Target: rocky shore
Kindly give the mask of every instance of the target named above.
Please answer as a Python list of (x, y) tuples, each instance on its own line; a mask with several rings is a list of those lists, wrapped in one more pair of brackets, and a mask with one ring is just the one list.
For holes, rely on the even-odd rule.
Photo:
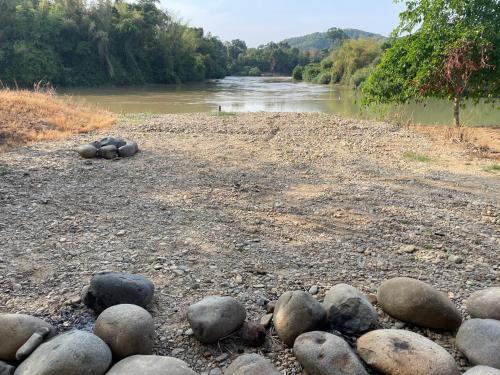
[[(491, 327), (469, 320), (461, 344), (455, 341), (457, 321), (453, 314), (467, 319), (470, 313), (481, 320), (490, 315), (491, 303), (474, 310), (485, 296), (478, 295), (472, 309), (465, 303), (474, 292), (500, 285), (499, 261), (500, 183), (498, 175), (484, 170), (490, 161), (473, 157), (459, 146), (446, 147), (408, 130), (381, 123), (353, 121), (322, 114), (249, 114), (233, 116), (181, 115), (125, 117), (113, 130), (113, 134), (138, 142), (142, 151), (130, 158), (84, 160), (74, 151), (78, 145), (107, 136), (101, 132), (15, 149), (0, 156), (0, 313), (25, 313), (43, 319), (60, 333), (74, 329), (93, 333), (97, 314), (83, 303), (80, 291), (97, 271), (127, 272), (146, 276), (155, 285), (155, 295), (147, 308), (153, 319), (152, 354), (182, 359), (195, 373), (222, 374), (241, 354), (259, 353), (281, 373), (300, 375), (307, 360), (299, 356), (275, 322), (269, 325), (264, 345), (253, 349), (238, 335), (229, 335), (213, 343), (201, 343), (188, 319), (190, 307), (210, 296), (233, 297), (244, 309), (247, 322), (261, 322), (271, 304), (287, 292), (303, 291), (309, 300), (331, 306), (338, 296), (328, 295), (336, 284), (349, 284), (369, 299), (378, 317), (373, 324), (373, 311), (366, 306), (361, 320), (335, 322), (335, 313), (315, 311), (312, 319), (349, 327), (361, 323), (380, 330), (376, 341), (391, 340), (384, 329), (416, 333), (440, 346), (462, 372), (473, 366), (476, 354), (467, 351), (467, 340), (478, 340), (471, 332), (491, 331)], [(445, 293), (448, 325), (445, 331), (421, 322), (404, 319), (396, 312), (375, 297), (386, 280), (402, 276), (420, 280)], [(351, 349), (360, 353), (358, 333), (342, 336)], [(408, 152), (428, 156), (424, 163), (405, 156)], [(320, 338), (328, 345), (337, 346), (334, 335)], [(371, 350), (368, 336), (362, 346)]]

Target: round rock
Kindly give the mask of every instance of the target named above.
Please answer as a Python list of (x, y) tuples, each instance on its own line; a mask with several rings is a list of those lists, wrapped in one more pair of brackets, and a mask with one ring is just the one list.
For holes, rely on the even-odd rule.
[(240, 328), (244, 322), (246, 317), (246, 313), (245, 309), (238, 301), (231, 297), (210, 296), (190, 306), (187, 311), (187, 318), (190, 325), (193, 330), (194, 336), (200, 341), (204, 343), (214, 343), (230, 334)]
[(500, 321), (491, 319), (472, 319), (465, 321), (458, 331), (456, 339), (456, 344), (459, 349), (469, 360), (472, 364), (489, 366), (500, 370)]
[(363, 294), (355, 288), (346, 284), (338, 284), (333, 287), (326, 293), (323, 305), (327, 313), (327, 320), (336, 330), (347, 333), (357, 333), (366, 331), (377, 324), (378, 316), (377, 311)]
[(118, 149), (123, 146), (126, 145), (127, 142), (125, 140), (118, 138), (110, 136), (107, 137), (102, 139), (99, 142), (101, 148), (104, 147), (111, 145), (116, 147)]
[(130, 157), (134, 155), (138, 152), (138, 146), (136, 142), (127, 142), (125, 145), (118, 148), (118, 155), (121, 157)]
[(460, 372), (453, 358), (445, 349), (428, 339), (411, 331), (386, 329), (388, 330), (378, 330), (370, 332), (360, 337), (357, 342), (357, 350), (364, 362), (380, 373), (390, 375), (459, 375)]
[(280, 375), (281, 373), (272, 365), (270, 361), (263, 357), (257, 354), (247, 354), (239, 357), (233, 361), (229, 367), (225, 370), (224, 374), (227, 375)]
[(99, 313), (111, 306), (122, 304), (133, 304), (145, 308), (151, 303), (154, 293), (154, 285), (150, 280), (143, 276), (123, 273), (103, 272), (93, 276), (91, 280), (90, 285), (83, 293), (82, 300), (88, 307)]
[(94, 334), (101, 338), (110, 348), (114, 356), (119, 357), (125, 357), (138, 354), (152, 354), (154, 339), (154, 324), (152, 316), (146, 310), (139, 306), (127, 304), (113, 306), (103, 311), (99, 316), (95, 323)]
[(360, 360), (346, 341), (339, 337), (326, 332), (316, 331), (301, 334), (295, 341), (293, 349), (294, 354), (308, 374), (319, 375), (336, 375), (340, 374), (359, 375), (369, 375)]
[(491, 367), (483, 366), (475, 366), (464, 373), (464, 375), (500, 375), (500, 370)]
[(67, 333), (57, 336), (39, 346), (15, 371), (15, 375), (64, 375), (68, 374), (75, 375), (100, 375), (104, 374), (111, 364), (112, 356), (111, 352), (107, 345), (99, 338), (93, 334), (81, 331), (72, 331)]
[(462, 319), (461, 315), (459, 311), (446, 295), (440, 292), (431, 286), (425, 283), (415, 279), (403, 277), (387, 280), (379, 287), (377, 295), (379, 304), (386, 313), (400, 320), (420, 326), (429, 328), (445, 330), (455, 330), (460, 326)]
[(49, 336), (53, 336), (55, 333), (55, 329), (48, 323), (38, 318), (23, 314), (0, 314), (0, 360), (9, 361), (16, 361), (16, 353), (28, 340), (35, 333), (41, 330), (48, 329), (50, 330)]
[(128, 357), (115, 364), (107, 373), (107, 375), (185, 375), (197, 375), (184, 361), (171, 357), (166, 357), (151, 355), (133, 355), (135, 356)]
[(96, 157), (98, 152), (98, 149), (92, 145), (82, 145), (77, 148), (77, 151), (82, 158), (88, 159)]
[(467, 310), (472, 318), (493, 319), (500, 320), (500, 287), (491, 287), (474, 293), (470, 296), (466, 303)]
[(314, 331), (320, 328), (325, 324), (326, 318), (326, 312), (321, 304), (308, 293), (301, 291), (289, 291), (281, 295), (277, 302), (273, 318), (275, 327), (279, 337), (287, 346), (292, 347), (296, 338), (300, 335), (306, 332)]
[(243, 326), (242, 326), (240, 331), (240, 335), (242, 342), (245, 346), (258, 347), (264, 345), (266, 338), (266, 331), (263, 325), (258, 323), (250, 322), (244, 322)]
[(110, 160), (115, 158), (118, 157), (118, 150), (116, 146), (112, 145), (108, 145), (100, 148), (98, 153), (102, 158)]

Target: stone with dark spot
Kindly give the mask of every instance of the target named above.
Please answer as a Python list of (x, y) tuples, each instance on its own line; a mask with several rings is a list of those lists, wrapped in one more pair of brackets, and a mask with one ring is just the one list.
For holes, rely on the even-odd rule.
[(455, 330), (460, 326), (462, 319), (460, 312), (444, 293), (440, 292), (431, 286), (425, 283), (415, 279), (403, 277), (399, 277), (383, 282), (378, 291), (377, 297), (379, 304), (386, 313), (402, 321), (429, 328), (448, 330)]
[(118, 157), (118, 149), (113, 145), (102, 146), (98, 151), (98, 156), (102, 157), (102, 158), (110, 160)]
[(303, 291), (290, 291), (282, 294), (278, 300), (276, 305), (273, 319), (275, 327), (279, 337), (287, 346), (292, 347), (296, 338), (303, 333), (317, 330), (326, 324), (326, 312), (321, 304), (308, 293)]
[(295, 341), (293, 350), (296, 357), (308, 374), (313, 375), (368, 375), (368, 374), (361, 361), (346, 341), (339, 337), (329, 333), (320, 331), (314, 331), (300, 335)]
[(459, 375), (460, 372), (452, 356), (442, 347), (430, 340), (420, 335), (410, 331), (385, 329), (372, 331), (360, 337), (357, 342), (357, 349), (358, 353), (365, 363), (378, 372), (389, 375)]
[(376, 325), (378, 318), (377, 311), (363, 294), (355, 288), (346, 284), (338, 284), (333, 287), (326, 293), (323, 305), (327, 313), (328, 322), (338, 331), (348, 333), (358, 333), (366, 331)]
[(500, 321), (491, 319), (472, 319), (464, 322), (460, 328), (456, 337), (456, 344), (459, 349), (469, 360), (472, 364), (489, 366), (495, 368), (500, 369)]
[(252, 322), (245, 322), (242, 327), (240, 331), (240, 336), (242, 341), (244, 345), (252, 347), (257, 347), (261, 346), (265, 343), (266, 337), (266, 331), (264, 327), (260, 324)]
[(272, 365), (270, 361), (263, 357), (257, 354), (247, 354), (241, 356), (234, 360), (224, 373), (224, 375), (281, 375), (281, 373)]
[(109, 307), (121, 304), (133, 304), (146, 308), (151, 303), (154, 293), (154, 285), (150, 280), (143, 276), (123, 273), (107, 272), (102, 272), (94, 275), (91, 280), (89, 287), (83, 292), (82, 299), (85, 305), (92, 309), (98, 314)]

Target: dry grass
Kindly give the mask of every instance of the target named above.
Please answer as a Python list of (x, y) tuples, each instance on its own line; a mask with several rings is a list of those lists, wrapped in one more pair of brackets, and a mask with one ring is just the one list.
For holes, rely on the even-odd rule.
[(6, 90), (0, 90), (0, 152), (10, 147), (26, 143), (35, 142), (45, 140), (64, 138), (76, 133), (83, 133), (98, 129), (110, 127), (115, 121), (115, 117), (111, 114), (68, 98), (58, 97), (51, 92), (36, 92), (21, 90)]

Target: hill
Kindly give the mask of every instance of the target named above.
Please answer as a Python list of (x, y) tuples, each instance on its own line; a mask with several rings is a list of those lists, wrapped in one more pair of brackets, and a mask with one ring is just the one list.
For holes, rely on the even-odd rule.
[[(316, 50), (327, 49), (331, 46), (331, 42), (328, 37), (326, 32), (318, 32), (310, 34), (304, 36), (288, 38), (283, 41), (289, 44), (290, 46), (295, 47), (302, 51)], [(381, 35), (360, 30), (356, 29), (342, 29), (347, 34), (349, 38), (354, 39), (366, 38), (377, 39), (384, 39), (385, 37)]]

